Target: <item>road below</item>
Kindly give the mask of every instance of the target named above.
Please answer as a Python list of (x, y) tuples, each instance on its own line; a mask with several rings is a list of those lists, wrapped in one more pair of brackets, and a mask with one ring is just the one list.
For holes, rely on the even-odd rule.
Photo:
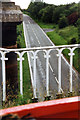
[[(25, 15), (23, 15), (24, 26), (25, 30), (24, 28), (26, 35), (25, 33), (26, 47), (30, 48), (31, 47), (39, 47), (48, 46), (52, 46), (54, 45), (51, 41), (47, 36), (43, 30), (39, 27), (39, 25), (34, 22), (29, 16)], [(37, 88), (37, 95), (40, 101), (42, 101), (46, 95), (46, 60), (44, 56), (45, 56), (45, 53), (42, 51), (40, 51), (37, 55), (38, 59), (37, 57), (36, 66), (36, 72)], [(52, 50), (50, 54), (49, 67), (49, 81), (50, 95), (54, 97), (55, 97), (57, 92), (58, 92), (58, 61), (57, 52), (58, 51), (54, 50), (53, 51)], [(67, 94), (69, 90), (69, 64), (63, 56), (62, 59), (62, 63), (61, 65), (62, 69), (61, 73), (62, 71), (61, 77), (62, 75), (62, 91), (64, 91), (66, 95)], [(77, 74), (73, 69), (73, 90), (76, 91), (77, 91), (78, 85), (78, 79)], [(31, 77), (32, 75), (31, 79), (33, 79), (33, 60), (32, 55), (33, 54), (29, 53), (29, 63), (31, 68), (30, 73), (31, 71)]]

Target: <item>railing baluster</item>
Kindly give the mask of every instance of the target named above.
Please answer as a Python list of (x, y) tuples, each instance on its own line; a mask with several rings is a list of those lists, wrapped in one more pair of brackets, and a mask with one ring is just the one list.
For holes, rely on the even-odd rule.
[(58, 93), (61, 93), (61, 59), (62, 53), (61, 55), (61, 50), (59, 50), (57, 55), (58, 57), (58, 78), (59, 82), (58, 87)]
[(2, 58), (2, 71), (3, 83), (3, 101), (5, 101), (6, 97), (6, 76), (5, 65), (5, 61), (3, 56)]
[(34, 52), (33, 59), (33, 75), (34, 79), (33, 88), (34, 86), (33, 90), (34, 98), (38, 98), (37, 97), (36, 89), (37, 91), (36, 84), (36, 58), (37, 60), (36, 52)]
[(72, 49), (70, 49), (70, 53), (68, 54), (70, 57), (70, 92), (72, 92), (72, 85), (73, 87), (72, 83), (72, 79), (73, 79), (72, 75), (72, 71), (73, 61), (73, 56), (76, 54), (74, 54)]
[(24, 59), (25, 58), (23, 58), (21, 53), (18, 53), (19, 57), (19, 58), (16, 59), (19, 61), (20, 61), (20, 94), (23, 95), (23, 67), (22, 63)]
[(49, 96), (49, 57), (47, 55), (46, 62), (46, 86), (47, 92), (47, 96)]
[(1, 57), (2, 63), (2, 73), (3, 85), (3, 101), (7, 100), (6, 99), (6, 71), (5, 64), (5, 60), (8, 60), (8, 58), (5, 58), (6, 52), (3, 53), (2, 51), (2, 59)]
[(20, 57), (16, 59), (21, 62), (19, 62), (20, 66), (20, 94), (23, 95), (23, 70), (22, 61), (25, 59), (21, 56), (23, 56), (23, 53), (18, 52), (14, 52), (17, 53), (19, 56)]
[(46, 51), (46, 55), (44, 56), (46, 59), (46, 86), (47, 96), (49, 96), (49, 57), (50, 59), (49, 51)]
[(20, 60), (20, 94), (23, 95), (23, 72), (22, 61), (25, 59), (21, 57)]

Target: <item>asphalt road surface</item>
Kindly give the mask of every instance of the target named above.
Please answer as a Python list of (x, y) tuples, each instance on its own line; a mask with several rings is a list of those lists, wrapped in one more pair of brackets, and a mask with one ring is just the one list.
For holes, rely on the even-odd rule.
[[(26, 39), (26, 44), (27, 46), (25, 47), (39, 47), (48, 46), (52, 46), (54, 45), (51, 41), (46, 35), (42, 29), (28, 16), (27, 15), (23, 15), (23, 19), (25, 27), (26, 37), (25, 35)], [(46, 59), (44, 57), (45, 53), (43, 52), (39, 52), (37, 56), (38, 56), (37, 61), (37, 71), (36, 69), (37, 74), (36, 78), (37, 82), (37, 95), (40, 101), (44, 99), (44, 96), (46, 96)], [(55, 50), (53, 50), (50, 55), (49, 68), (49, 80), (50, 84), (49, 82), (50, 94), (51, 96), (55, 97), (58, 90), (58, 62), (57, 51)], [(62, 77), (62, 89), (65, 94), (63, 95), (67, 95), (67, 94), (69, 90), (69, 65), (65, 58), (63, 56), (62, 59), (62, 75), (61, 73)], [(77, 92), (78, 84), (78, 77), (77, 73), (73, 70), (73, 90)], [(32, 75), (33, 77), (33, 62), (32, 55), (30, 52), (29, 57), (30, 55), (29, 63), (30, 61)]]

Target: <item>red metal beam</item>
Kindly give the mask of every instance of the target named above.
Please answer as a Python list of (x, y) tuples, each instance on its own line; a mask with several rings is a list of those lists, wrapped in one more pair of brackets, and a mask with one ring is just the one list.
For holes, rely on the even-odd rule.
[(13, 113), (11, 114), (16, 114), (20, 117), (24, 116), (28, 114), (31, 114), (31, 117), (38, 118), (49, 118), (47, 119), (52, 118), (72, 118), (72, 120), (79, 120), (80, 104), (80, 96), (76, 96), (78, 97), (65, 98), (56, 100), (54, 100), (43, 102), (30, 104), (14, 107), (0, 110), (0, 116), (7, 115), (5, 114), (9, 114)]

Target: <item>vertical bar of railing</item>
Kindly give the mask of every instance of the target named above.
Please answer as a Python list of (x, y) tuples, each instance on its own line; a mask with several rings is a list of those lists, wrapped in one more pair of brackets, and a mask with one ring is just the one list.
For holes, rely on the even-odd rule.
[(20, 60), (20, 94), (23, 95), (23, 70), (22, 63), (23, 59), (21, 57)]
[(58, 87), (58, 93), (61, 93), (61, 57), (62, 55), (60, 50), (59, 50), (57, 55), (58, 57), (58, 78), (59, 82)]
[(36, 52), (34, 52), (34, 53), (33, 57), (34, 55), (33, 60), (33, 74), (34, 78), (33, 89), (34, 98), (37, 98), (36, 89), (36, 58), (37, 60)]
[(2, 53), (2, 59), (1, 57), (2, 63), (2, 73), (3, 85), (3, 101), (7, 100), (6, 99), (6, 71), (5, 64), (5, 60), (8, 60), (8, 58), (5, 58), (6, 53)]
[(3, 83), (3, 101), (5, 101), (6, 97), (6, 76), (5, 65), (5, 61), (3, 57), (2, 59), (2, 71)]
[(19, 63), (20, 65), (20, 93), (23, 97), (23, 65), (22, 65), (24, 58), (23, 58), (21, 53), (17, 52), (16, 52), (19, 56), (20, 57), (16, 59), (21, 62)]
[(72, 85), (73, 87), (72, 82), (72, 78), (73, 80), (72, 76), (72, 72), (73, 60), (73, 55), (75, 55), (73, 52), (72, 48), (69, 54), (68, 54), (70, 57), (70, 92), (72, 92)]
[(73, 56), (71, 54), (70, 59), (70, 92), (72, 92), (72, 66), (73, 60)]
[(47, 96), (49, 96), (49, 57), (50, 59), (49, 51), (47, 51), (46, 54), (45, 59), (46, 57), (46, 86)]

